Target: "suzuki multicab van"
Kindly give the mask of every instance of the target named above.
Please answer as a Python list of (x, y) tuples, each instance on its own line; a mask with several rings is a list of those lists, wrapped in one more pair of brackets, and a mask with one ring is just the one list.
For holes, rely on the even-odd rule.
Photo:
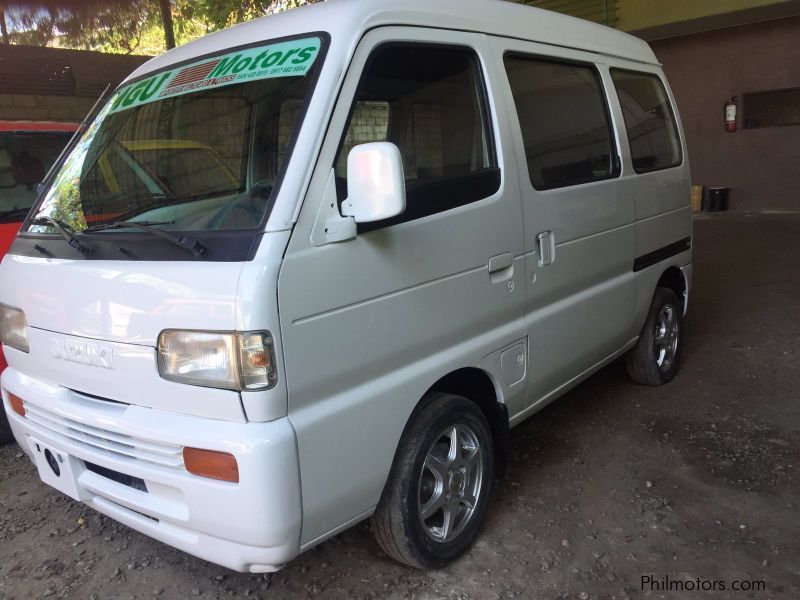
[(606, 364), (624, 355), (633, 380), (653, 386), (668, 382), (678, 369), (692, 268), (689, 171), (679, 118), (661, 68), (645, 42), (602, 26), (515, 4), (488, 0), (333, 0), (218, 32), (157, 57), (134, 72), (111, 97), (40, 197), (0, 267), (0, 331), (9, 366), (2, 375), (2, 399), (16, 438), (46, 484), (139, 531), (197, 556), (239, 571), (269, 572), (326, 539), (371, 516), (379, 542), (390, 556), (422, 569), (442, 566), (463, 553), (474, 540), (508, 451), (510, 429)]

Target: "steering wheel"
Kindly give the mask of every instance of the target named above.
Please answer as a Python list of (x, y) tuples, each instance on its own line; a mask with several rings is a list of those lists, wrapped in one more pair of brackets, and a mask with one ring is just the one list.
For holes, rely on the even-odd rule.
[(264, 206), (270, 197), (273, 187), (272, 180), (262, 179), (254, 184), (248, 191), (246, 195), (239, 196), (233, 201), (225, 205), (209, 223), (209, 228), (213, 230), (220, 229), (222, 224), (231, 216), (231, 213), (241, 211), (251, 220), (253, 228), (260, 222), (263, 212)]

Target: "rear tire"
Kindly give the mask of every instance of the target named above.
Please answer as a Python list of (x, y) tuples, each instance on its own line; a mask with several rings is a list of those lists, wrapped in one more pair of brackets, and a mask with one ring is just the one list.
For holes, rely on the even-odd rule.
[(434, 393), (424, 397), (422, 406), (415, 413), (400, 442), (392, 470), (373, 518), (373, 527), (377, 541), (384, 551), (394, 559), (414, 567), (424, 569), (439, 568), (454, 560), (467, 550), (476, 536), (485, 513), (492, 485), (494, 466), (493, 444), (489, 426), (482, 412), (474, 403), (463, 397), (450, 394)]
[(682, 346), (683, 330), (683, 306), (677, 295), (671, 289), (658, 287), (655, 292), (648, 315), (637, 343), (626, 355), (626, 368), (631, 379), (636, 383), (653, 386), (659, 386), (673, 379), (678, 370)]

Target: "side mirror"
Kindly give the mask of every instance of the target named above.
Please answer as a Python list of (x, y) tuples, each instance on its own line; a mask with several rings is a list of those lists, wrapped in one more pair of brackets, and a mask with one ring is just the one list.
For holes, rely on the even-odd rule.
[(347, 168), (348, 198), (342, 203), (341, 209), (342, 215), (346, 217), (350, 216), (358, 223), (372, 222), (394, 217), (404, 212), (406, 207), (405, 184), (402, 161), (399, 149), (394, 144), (387, 142), (375, 142), (355, 146), (348, 155)]

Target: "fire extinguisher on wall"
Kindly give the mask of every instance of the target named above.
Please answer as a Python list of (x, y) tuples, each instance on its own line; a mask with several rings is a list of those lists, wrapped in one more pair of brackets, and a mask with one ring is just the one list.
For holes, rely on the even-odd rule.
[(724, 107), (724, 124), (727, 132), (737, 132), (737, 97), (735, 96), (727, 101)]

